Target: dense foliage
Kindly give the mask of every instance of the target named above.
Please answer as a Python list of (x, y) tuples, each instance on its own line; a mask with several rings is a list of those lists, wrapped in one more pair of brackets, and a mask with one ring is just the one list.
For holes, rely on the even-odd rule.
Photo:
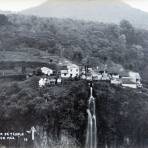
[(111, 63), (121, 64), (124, 68), (133, 70), (138, 71), (147, 79), (147, 75), (144, 75), (147, 68), (146, 63), (147, 63), (148, 45), (147, 41), (148, 37), (148, 31), (135, 28), (126, 20), (122, 20), (119, 25), (113, 24), (107, 24), (91, 22), (78, 21), (70, 19), (43, 18), (40, 18), (33, 16), (10, 15), (3, 17), (5, 16), (0, 16), (1, 19), (5, 20), (9, 19), (9, 24), (7, 21), (3, 21), (3, 25), (1, 25), (0, 30), (0, 49), (8, 51), (21, 51), (25, 48), (29, 50), (37, 49), (48, 52), (48, 53), (66, 57), (76, 62), (93, 66), (95, 66), (105, 62), (109, 65)]
[[(1, 88), (0, 99), (0, 103), (1, 107), (0, 112), (1, 117), (0, 121), (0, 125), (1, 129), (7, 128), (10, 129), (29, 129), (31, 126), (36, 125), (43, 126), (56, 140), (60, 135), (63, 130), (68, 132), (72, 136), (77, 138), (79, 142), (84, 144), (85, 142), (87, 119), (86, 108), (87, 110), (87, 103), (89, 95), (89, 90), (87, 82), (83, 81), (65, 82), (65, 85), (46, 88), (42, 89), (38, 88), (38, 77), (34, 77), (23, 82), (16, 82), (12, 84), (5, 85)], [(132, 89), (124, 89), (119, 87), (113, 86), (108, 83), (104, 82), (98, 82), (94, 84), (94, 95), (96, 99), (97, 126), (98, 130), (98, 142), (100, 146), (106, 143), (109, 145), (122, 145), (125, 143), (124, 138), (129, 136), (130, 140), (130, 145), (135, 146), (139, 146), (147, 144), (147, 132), (148, 124), (147, 120), (148, 114), (148, 102), (147, 98), (148, 94), (147, 90), (141, 90), (136, 91)]]
[(38, 87), (38, 83), (39, 77), (34, 77), (26, 81), (22, 82), (9, 83), (1, 87), (0, 100), (1, 109), (0, 110), (0, 125), (1, 129), (8, 129), (8, 130), (12, 129), (16, 130), (20, 129), (20, 131), (24, 129), (28, 130), (32, 126), (40, 126), (45, 128), (49, 133), (53, 135), (57, 138), (60, 136), (61, 131), (65, 130), (73, 136), (77, 137), (82, 140), (84, 134), (84, 130), (82, 130), (86, 125), (86, 111), (88, 94), (86, 82), (81, 81), (77, 82), (69, 82), (61, 86), (56, 86), (42, 89)]
[(147, 91), (142, 90), (134, 90), (125, 88), (125, 89), (113, 86), (110, 86), (110, 84), (104, 83), (98, 83), (94, 85), (96, 86), (94, 91), (96, 96), (97, 102), (96, 107), (97, 105), (98, 135), (98, 139), (100, 143), (106, 144), (119, 147), (121, 145), (122, 145), (126, 146), (127, 142), (126, 144), (125, 138), (129, 137), (129, 147), (136, 147), (141, 148), (139, 147), (146, 146), (147, 148), (147, 132), (148, 124), (147, 120), (148, 112), (147, 107), (148, 109)]
[[(116, 63), (121, 65), (128, 69), (138, 71), (143, 75), (144, 81), (148, 81), (147, 73), (148, 69), (147, 63), (148, 47), (148, 32), (145, 30), (140, 30), (135, 28), (126, 20), (121, 21), (120, 25), (90, 22), (76, 21), (69, 19), (42, 18), (12, 15), (8, 16), (0, 15), (0, 19), (2, 22), (0, 25), (0, 50), (4, 52), (9, 51), (13, 52), (17, 51), (38, 49), (40, 51), (46, 51), (51, 54), (62, 56), (79, 63), (95, 66), (104, 63)], [(22, 129), (22, 126), (27, 129), (34, 125), (41, 125), (45, 127), (47, 131), (57, 137), (59, 136), (61, 130), (66, 130), (72, 135), (76, 137), (83, 143), (85, 138), (87, 116), (86, 111), (87, 105), (87, 101), (89, 94), (87, 83), (83, 81), (70, 82), (62, 86), (56, 86), (44, 89), (38, 89), (38, 77), (34, 77), (23, 82), (8, 83), (4, 81), (0, 87), (0, 128), (10, 128), (10, 126)], [(124, 138), (129, 137), (132, 146), (146, 144), (148, 121), (147, 123), (148, 111), (147, 90), (143, 91), (135, 91), (131, 89), (125, 89), (118, 87), (114, 87), (107, 83), (96, 83), (94, 86), (94, 92), (97, 102), (97, 114), (98, 136), (99, 144), (103, 146), (106, 142), (110, 145), (115, 144), (119, 145), (124, 143)]]

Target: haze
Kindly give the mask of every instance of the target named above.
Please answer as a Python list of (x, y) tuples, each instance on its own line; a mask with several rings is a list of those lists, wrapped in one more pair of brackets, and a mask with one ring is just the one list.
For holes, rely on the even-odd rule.
[[(39, 5), (45, 2), (46, 0), (0, 0), (0, 10), (7, 11), (12, 11), (16, 12), (24, 10), (28, 8), (34, 7)], [(127, 3), (131, 6), (148, 12), (148, 0), (121, 0)], [(72, 2), (77, 1), (75, 0), (48, 0), (52, 3), (59, 2)], [(116, 2), (119, 0), (105, 0), (109, 3), (115, 1), (113, 2), (117, 1)], [(86, 2), (89, 0), (77, 0), (78, 1), (82, 1)], [(99, 0), (97, 1), (103, 1), (104, 3), (104, 0)], [(93, 0), (91, 0), (93, 1), (95, 1)], [(97, 0), (95, 0), (96, 2)]]

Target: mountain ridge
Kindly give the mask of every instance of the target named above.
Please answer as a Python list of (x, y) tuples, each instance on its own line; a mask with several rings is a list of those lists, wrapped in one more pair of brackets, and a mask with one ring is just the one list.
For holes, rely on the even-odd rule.
[(65, 1), (55, 1), (57, 2), (47, 1), (45, 2), (39, 6), (33, 8), (27, 9), (19, 13), (29, 15), (34, 15), (42, 17), (49, 17), (66, 18), (70, 18), (78, 20), (97, 21), (107, 23), (119, 23), (122, 19), (126, 19), (130, 21), (135, 27), (142, 28), (146, 29), (148, 25), (148, 20), (145, 19), (148, 18), (148, 13), (132, 7), (122, 1), (117, 2), (115, 1), (110, 2), (112, 3), (107, 3), (107, 1), (101, 3), (95, 0), (93, 1), (86, 1), (88, 2), (80, 1), (69, 1), (71, 2)]

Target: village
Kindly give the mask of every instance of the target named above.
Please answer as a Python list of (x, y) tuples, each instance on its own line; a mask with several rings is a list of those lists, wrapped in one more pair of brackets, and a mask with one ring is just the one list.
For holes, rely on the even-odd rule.
[(71, 62), (72, 61), (66, 60), (62, 60), (62, 63), (61, 60), (58, 64), (58, 70), (54, 70), (48, 67), (43, 67), (39, 70), (41, 70), (41, 76), (39, 82), (39, 87), (43, 87), (48, 86), (58, 85), (62, 84), (63, 81), (68, 80), (75, 81), (81, 79), (89, 81), (104, 81), (108, 82), (113, 85), (122, 86), (123, 88), (127, 88), (126, 87), (135, 89), (142, 88), (141, 77), (139, 73), (137, 72), (125, 70), (121, 70), (121, 72), (119, 73), (115, 71), (111, 70), (109, 70), (106, 64), (105, 64), (103, 68), (101, 69), (98, 67), (93, 68), (86, 66), (80, 66)]

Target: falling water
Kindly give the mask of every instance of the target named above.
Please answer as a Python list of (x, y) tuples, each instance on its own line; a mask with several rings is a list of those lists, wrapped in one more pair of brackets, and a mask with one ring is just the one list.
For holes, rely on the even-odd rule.
[(88, 110), (87, 108), (88, 120), (87, 131), (86, 144), (85, 148), (97, 148), (97, 133), (96, 118), (96, 113), (95, 109), (96, 111), (95, 98), (93, 96), (92, 86), (90, 86), (90, 95), (88, 103)]

